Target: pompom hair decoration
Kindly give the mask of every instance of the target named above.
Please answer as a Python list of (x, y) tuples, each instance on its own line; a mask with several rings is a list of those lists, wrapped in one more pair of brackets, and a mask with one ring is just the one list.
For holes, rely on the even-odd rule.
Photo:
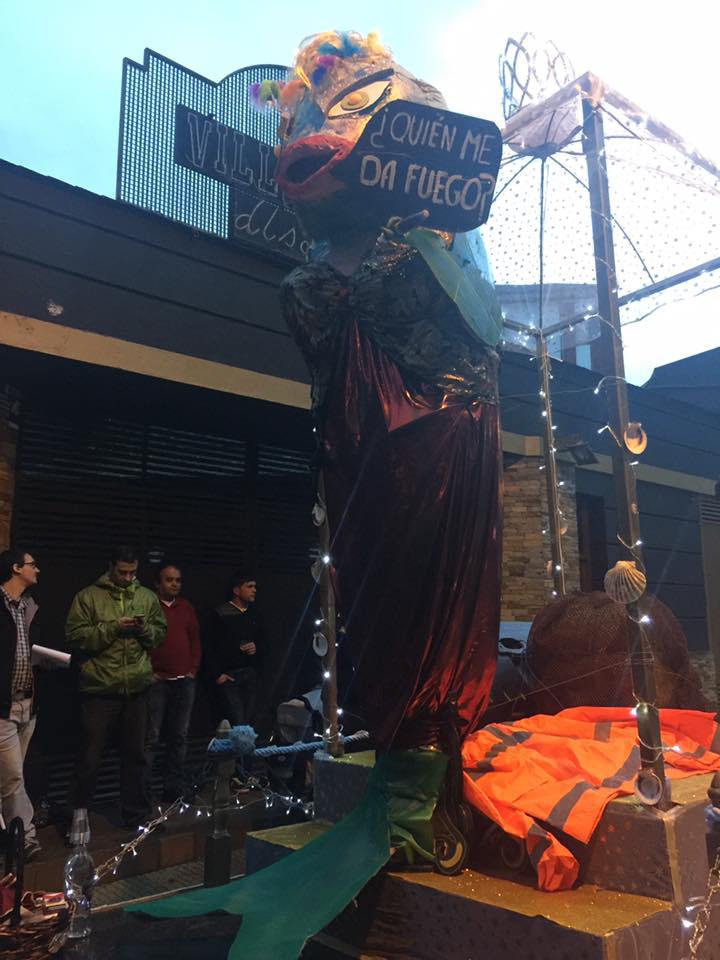
[(377, 56), (389, 56), (389, 52), (380, 40), (380, 36), (377, 31), (373, 31), (368, 34), (366, 44), (367, 42), (367, 47), (370, 53)]
[(339, 46), (334, 42), (324, 42), (318, 49), (318, 53), (322, 55), (333, 55), (345, 59), (352, 57), (359, 53), (362, 49), (361, 42), (357, 40), (348, 32), (340, 32), (336, 35)]
[(306, 38), (301, 44), (294, 58), (293, 69), (295, 78), (300, 79), (307, 87), (322, 84), (327, 76), (327, 71), (332, 69), (338, 61), (357, 57), (362, 58), (382, 57), (390, 58), (390, 51), (381, 44), (378, 32), (371, 32), (366, 38), (355, 32), (326, 31)]
[(328, 72), (341, 58), (333, 54), (323, 54), (316, 59), (316, 66), (311, 76), (311, 81), (313, 85), (320, 85), (326, 77)]
[(286, 84), (275, 80), (266, 79), (260, 82), (251, 84), (249, 88), (249, 93), (251, 101), (256, 108), (260, 111), (264, 110), (268, 104), (273, 105), (277, 105), (281, 99), (282, 92)]
[(307, 85), (300, 79), (296, 79), (284, 84), (280, 92), (280, 104), (283, 108), (292, 106), (307, 88)]

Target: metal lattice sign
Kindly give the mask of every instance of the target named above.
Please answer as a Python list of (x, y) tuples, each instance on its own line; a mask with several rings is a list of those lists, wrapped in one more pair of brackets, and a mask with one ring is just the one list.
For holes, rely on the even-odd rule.
[[(294, 217), (279, 197), (273, 179), (277, 117), (270, 111), (261, 114), (250, 104), (249, 86), (265, 79), (285, 79), (288, 69), (281, 65), (258, 65), (242, 68), (216, 83), (150, 50), (145, 51), (143, 64), (124, 59), (123, 73), (116, 198), (224, 238), (232, 237), (297, 259), (305, 255)], [(232, 169), (238, 169), (243, 182), (233, 182)], [(234, 151), (230, 158), (221, 152), (224, 148)]]
[(229, 185), (229, 235), (234, 239), (290, 256), (304, 259), (309, 246), (295, 215), (280, 191), (274, 177), (276, 159), (271, 146), (237, 129), (221, 123), (212, 116), (199, 113), (179, 104), (176, 108), (175, 143), (175, 163)]

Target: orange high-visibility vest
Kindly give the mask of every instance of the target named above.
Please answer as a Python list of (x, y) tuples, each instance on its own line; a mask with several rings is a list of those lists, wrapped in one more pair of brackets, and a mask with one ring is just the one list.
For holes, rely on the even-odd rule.
[[(509, 834), (525, 840), (529, 858), (537, 870), (539, 887), (547, 891), (571, 888), (578, 876), (579, 863), (552, 830), (561, 831), (587, 844), (608, 802), (619, 795), (632, 794), (640, 762), (637, 725), (634, 711), (627, 707), (608, 708), (578, 707), (565, 710), (554, 716), (540, 715), (507, 724), (491, 724), (469, 736), (463, 746), (466, 800)], [(712, 714), (700, 711), (662, 709), (660, 715), (662, 741), (667, 777), (675, 779), (720, 769), (720, 729)]]

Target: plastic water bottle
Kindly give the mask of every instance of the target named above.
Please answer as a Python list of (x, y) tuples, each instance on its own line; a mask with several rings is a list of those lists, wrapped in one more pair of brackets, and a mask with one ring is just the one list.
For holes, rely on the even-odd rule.
[(95, 866), (87, 847), (90, 835), (87, 810), (75, 810), (71, 833), (72, 851), (64, 866), (65, 893), (70, 909), (70, 921), (68, 932), (69, 938), (83, 938), (89, 936), (91, 929), (91, 906), (92, 890), (95, 883)]

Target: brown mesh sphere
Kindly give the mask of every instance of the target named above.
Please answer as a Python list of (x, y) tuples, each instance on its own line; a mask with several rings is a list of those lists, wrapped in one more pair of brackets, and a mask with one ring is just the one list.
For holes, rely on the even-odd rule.
[[(629, 634), (626, 608), (601, 592), (583, 593), (577, 592), (552, 602), (538, 613), (533, 622), (528, 639), (527, 662), (528, 714), (541, 713), (555, 714), (568, 706), (631, 706), (635, 704), (629, 660)], [(709, 710), (709, 705), (701, 691), (698, 675), (690, 664), (686, 639), (678, 621), (670, 609), (655, 597), (646, 595), (647, 612), (651, 622), (645, 626), (655, 657), (655, 675), (658, 707)]]

